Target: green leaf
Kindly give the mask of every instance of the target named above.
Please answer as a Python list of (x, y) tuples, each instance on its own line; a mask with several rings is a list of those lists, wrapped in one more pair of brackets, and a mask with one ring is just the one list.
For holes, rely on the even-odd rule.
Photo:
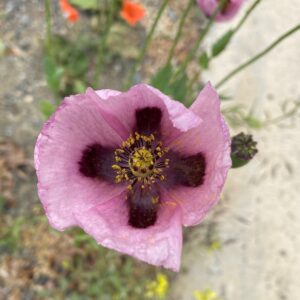
[(48, 101), (43, 101), (40, 103), (40, 107), (41, 111), (46, 118), (48, 118), (54, 113), (55, 109), (56, 109), (54, 105)]
[(83, 81), (79, 80), (75, 80), (74, 83), (74, 91), (77, 93), (84, 93), (86, 89), (87, 88), (85, 83)]
[(4, 212), (5, 204), (5, 199), (2, 195), (1, 193), (0, 195), (0, 211), (1, 213)]
[(44, 70), (47, 82), (49, 86), (54, 92), (58, 93), (60, 89), (60, 83), (62, 76), (64, 72), (64, 68), (55, 64), (54, 60), (51, 57), (47, 56), (46, 56), (44, 60)]
[[(99, 0), (70, 0), (69, 2), (74, 5), (75, 5), (84, 10), (97, 10), (99, 8), (98, 1)], [(101, 2), (103, 2), (102, 0)]]
[(167, 92), (170, 79), (171, 79), (172, 73), (172, 67), (169, 63), (167, 66), (166, 64), (163, 68), (159, 69), (157, 73), (151, 78), (151, 85), (160, 90), (163, 92)]
[(220, 94), (220, 100), (223, 101), (228, 101), (233, 99), (233, 97), (231, 96), (226, 95), (222, 94)]
[(173, 98), (178, 100), (181, 101), (185, 101), (186, 96), (187, 92), (187, 88), (188, 78), (186, 72), (184, 72), (170, 85), (168, 89), (169, 93)]
[(204, 54), (203, 52), (199, 58), (199, 65), (202, 67), (200, 68), (207, 69), (208, 69), (209, 65), (210, 59), (207, 53), (205, 51)]
[(218, 55), (226, 48), (232, 37), (234, 32), (231, 30), (230, 30), (224, 34), (218, 41), (213, 44), (212, 49), (212, 56), (214, 57)]
[(261, 129), (263, 126), (262, 122), (259, 120), (253, 117), (247, 117), (246, 116), (245, 121), (248, 125), (250, 127), (256, 129)]

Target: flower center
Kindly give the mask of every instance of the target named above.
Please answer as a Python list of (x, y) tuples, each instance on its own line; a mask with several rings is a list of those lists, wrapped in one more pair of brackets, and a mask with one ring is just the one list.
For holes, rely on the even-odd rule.
[(137, 182), (141, 182), (141, 188), (143, 189), (159, 180), (165, 180), (165, 176), (162, 174), (164, 169), (169, 166), (169, 159), (163, 157), (168, 150), (167, 148), (162, 148), (162, 143), (156, 140), (154, 133), (148, 136), (135, 132), (134, 135), (130, 135), (128, 139), (122, 143), (121, 147), (115, 150), (115, 164), (111, 165), (117, 174), (115, 178), (116, 183), (119, 183), (123, 181), (128, 181), (129, 183), (128, 189), (132, 189), (132, 185)]
[(131, 170), (132, 173), (137, 177), (144, 177), (144, 178), (152, 174), (153, 170), (154, 163), (155, 161), (152, 152), (144, 147), (142, 147), (133, 152), (129, 160), (129, 166)]

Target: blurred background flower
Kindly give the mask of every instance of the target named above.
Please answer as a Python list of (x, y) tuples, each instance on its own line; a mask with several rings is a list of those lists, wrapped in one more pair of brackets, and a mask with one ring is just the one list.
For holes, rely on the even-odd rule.
[(194, 294), (195, 300), (218, 300), (216, 292), (208, 288), (206, 288), (206, 289), (202, 291), (198, 290), (194, 291)]
[(59, 2), (60, 8), (64, 15), (70, 23), (74, 23), (78, 21), (80, 17), (79, 12), (67, 1), (69, 0), (59, 0)]
[[(224, 5), (220, 12), (218, 13), (216, 17), (216, 21), (222, 22), (224, 21), (228, 21), (235, 17), (239, 10), (245, 1), (246, 0), (225, 0)], [(219, 0), (197, 0), (197, 2), (200, 8), (207, 17), (211, 17), (218, 6), (222, 2)]]
[(124, 0), (123, 3), (122, 8), (120, 12), (120, 15), (129, 25), (134, 26), (140, 21), (144, 18), (145, 14), (145, 9), (139, 4), (137, 4), (129, 0)]

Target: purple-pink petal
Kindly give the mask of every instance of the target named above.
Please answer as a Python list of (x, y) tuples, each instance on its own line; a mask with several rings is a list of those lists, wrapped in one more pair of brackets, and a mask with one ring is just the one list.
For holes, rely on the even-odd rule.
[[(215, 20), (220, 22), (225, 21), (231, 20), (238, 12), (240, 8), (246, 0), (230, 0), (226, 7), (217, 15)], [(197, 0), (197, 2), (200, 8), (206, 16), (210, 17), (211, 16), (218, 6), (220, 2), (220, 0)]]
[(203, 121), (198, 127), (194, 128), (183, 134), (169, 146), (179, 152), (188, 155), (192, 155), (200, 152), (204, 155), (206, 162), (206, 166), (204, 182), (201, 186), (195, 188), (179, 186), (169, 191), (169, 195), (174, 202), (181, 208), (183, 216), (183, 225), (189, 226), (198, 224), (219, 199), (220, 193), (224, 185), (228, 170), (231, 166), (230, 149), (230, 137), (228, 128), (220, 112), (220, 103), (218, 95), (211, 85), (207, 84), (191, 107), (191, 110), (199, 116)]
[[(220, 112), (220, 103), (217, 93), (211, 85), (207, 84), (190, 109), (170, 98), (151, 86), (140, 84), (125, 92), (109, 90), (94, 91), (90, 87), (85, 94), (68, 97), (44, 126), (38, 138), (35, 150), (35, 162), (38, 178), (38, 188), (39, 196), (52, 226), (59, 230), (75, 225), (82, 227), (87, 233), (94, 237), (99, 244), (133, 256), (148, 263), (178, 271), (180, 266), (180, 260), (182, 245), (182, 224), (188, 226), (198, 224), (218, 200), (231, 164), (230, 155), (230, 138), (228, 128)], [(163, 146), (168, 148), (179, 157), (185, 157), (184, 162), (190, 161), (199, 162), (200, 174), (205, 179), (191, 181), (195, 186), (183, 186), (184, 182), (178, 181), (177, 187), (155, 183), (158, 187), (159, 205), (155, 225), (140, 229), (129, 225), (129, 207), (124, 183), (118, 184), (109, 183), (97, 176), (84, 176), (80, 171), (80, 167), (87, 167), (84, 172), (90, 174), (89, 164), (95, 165), (94, 161), (101, 163), (98, 153), (97, 160), (90, 156), (89, 149), (98, 150), (101, 155), (101, 149), (107, 149), (112, 154), (129, 136), (137, 128), (143, 131), (143, 121), (138, 127), (138, 111), (156, 111), (161, 113), (160, 122), (151, 120), (156, 123)], [(86, 156), (82, 155), (87, 148)], [(145, 118), (140, 116), (146, 124)], [(104, 163), (100, 167), (107, 167)], [(170, 171), (172, 162), (170, 158)]]
[(66, 98), (56, 112), (45, 124), (38, 138), (35, 148), (35, 163), (38, 179), (38, 193), (47, 215), (52, 226), (59, 230), (62, 230), (68, 227), (77, 224), (72, 214), (78, 211), (85, 210), (97, 204), (110, 199), (121, 193), (124, 188), (121, 184), (112, 188), (110, 184), (85, 177), (80, 174), (78, 163), (81, 158), (83, 150), (89, 145), (95, 143), (100, 143), (104, 146), (116, 147), (122, 142), (122, 138), (107, 123), (102, 116), (101, 108), (97, 100), (92, 99), (85, 94)]
[(127, 130), (130, 131), (134, 128), (135, 122), (135, 113), (137, 109), (148, 107), (157, 107), (161, 109), (163, 114), (161, 125), (162, 142), (166, 145), (175, 138), (182, 132), (185, 132), (197, 126), (201, 123), (201, 118), (188, 109), (181, 103), (173, 100), (156, 89), (146, 84), (139, 84), (134, 86), (126, 92), (118, 94), (115, 96), (110, 96), (106, 102), (106, 109), (112, 114), (119, 118)]
[(124, 194), (114, 198), (109, 201), (93, 207), (85, 211), (77, 212), (75, 215), (77, 221), (80, 226), (100, 244), (104, 246), (132, 256), (151, 264), (158, 266), (163, 266), (177, 272), (180, 266), (180, 262), (182, 243), (182, 230), (180, 217), (180, 212), (173, 207), (165, 206), (161, 207), (156, 224), (145, 229), (138, 229), (128, 225), (128, 209)]

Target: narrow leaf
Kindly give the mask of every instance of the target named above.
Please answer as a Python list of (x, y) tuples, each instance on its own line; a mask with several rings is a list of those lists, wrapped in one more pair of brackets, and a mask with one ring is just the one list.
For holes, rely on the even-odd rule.
[(47, 56), (44, 60), (44, 70), (47, 82), (50, 88), (55, 92), (59, 92), (60, 88), (60, 84), (61, 78), (64, 72), (64, 71), (63, 67), (56, 65), (54, 61), (51, 57)]
[(249, 117), (245, 118), (245, 120), (249, 127), (256, 129), (261, 129), (263, 126), (262, 122), (256, 118), (252, 117)]
[(185, 101), (186, 96), (187, 92), (187, 88), (188, 78), (186, 72), (182, 72), (184, 73), (170, 85), (168, 89), (168, 94), (174, 98), (175, 99), (181, 101)]
[(227, 32), (213, 44), (212, 49), (212, 56), (214, 57), (220, 54), (226, 48), (232, 37), (234, 32), (231, 30), (230, 30)]
[(207, 53), (205, 51), (204, 54), (203, 52), (199, 58), (199, 64), (202, 69), (208, 69), (209, 65), (210, 59)]
[(48, 118), (54, 113), (55, 109), (56, 109), (54, 105), (48, 101), (45, 101), (45, 100), (40, 103), (40, 107), (41, 111), (46, 118)]
[[(98, 0), (70, 0), (70, 3), (77, 6), (82, 9), (85, 10), (97, 10), (99, 7)], [(103, 1), (103, 5), (104, 7), (104, 3)], [(102, 4), (101, 2), (100, 4)]]
[(151, 85), (155, 87), (163, 92), (167, 92), (170, 79), (171, 79), (172, 73), (172, 67), (169, 63), (167, 66), (166, 64), (163, 68), (159, 69), (157, 73), (152, 77), (151, 81)]

